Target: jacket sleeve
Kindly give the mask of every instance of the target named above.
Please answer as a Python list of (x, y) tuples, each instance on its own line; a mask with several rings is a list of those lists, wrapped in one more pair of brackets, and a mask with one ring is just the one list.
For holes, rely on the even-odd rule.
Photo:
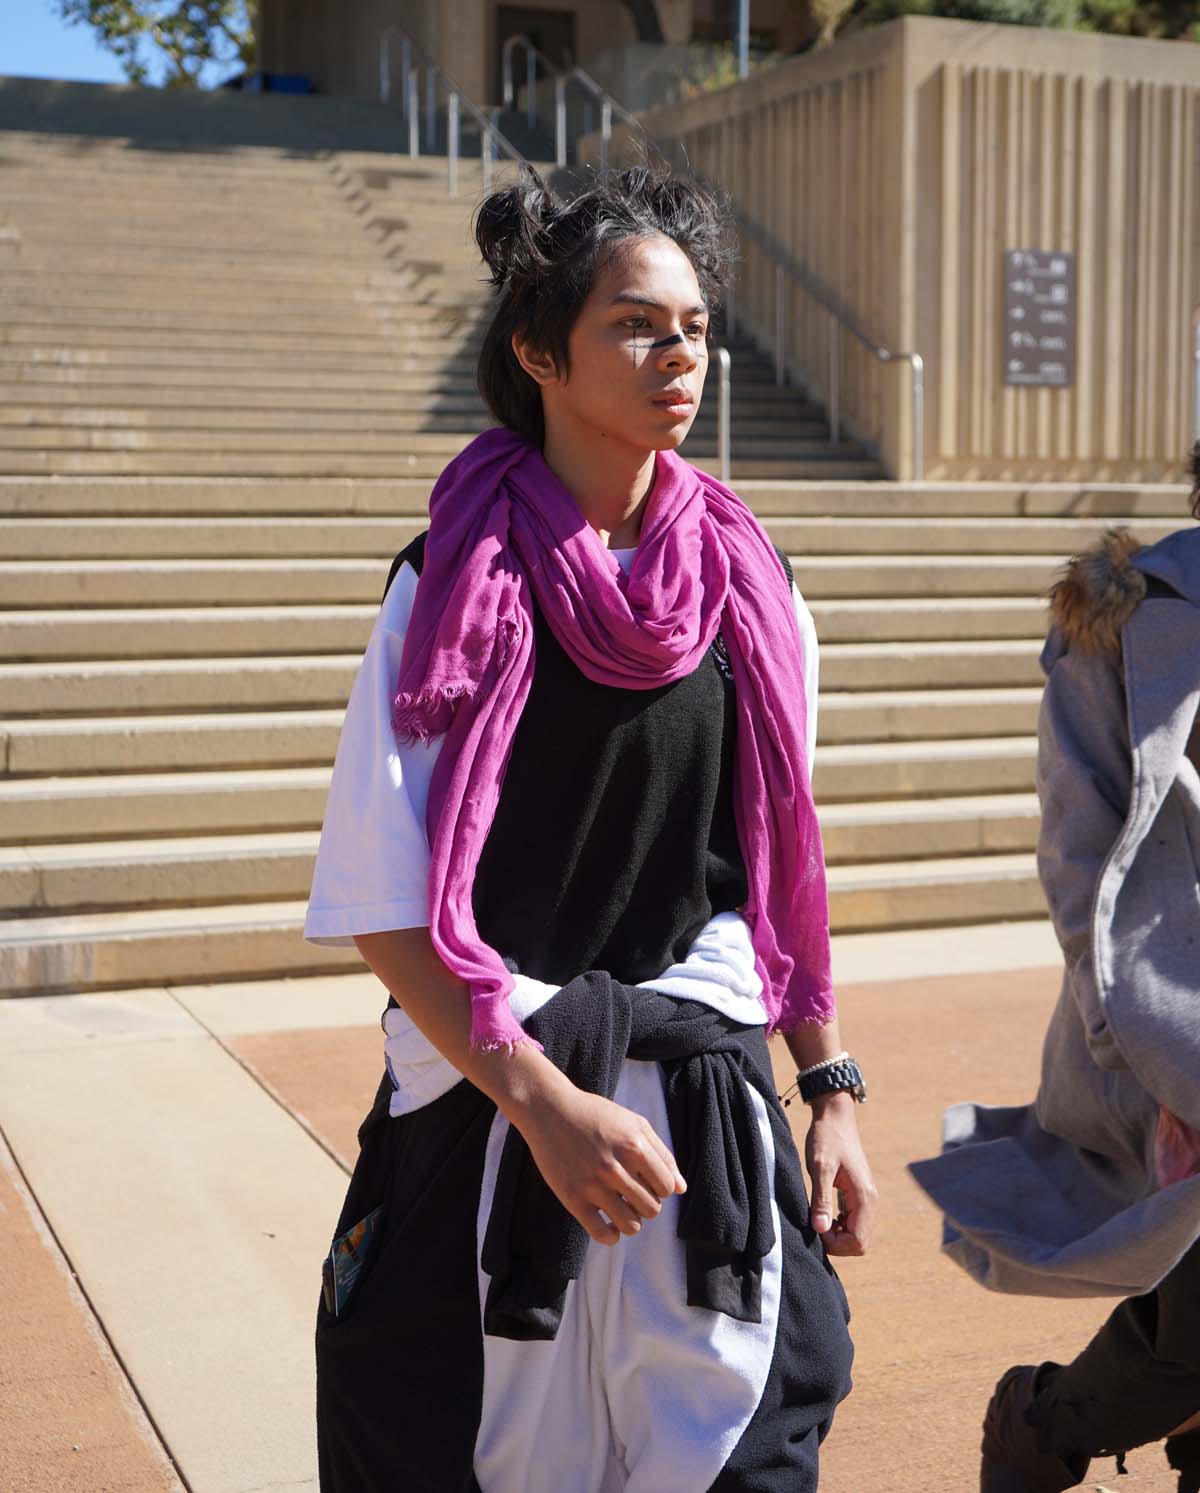
[(1042, 661), (1048, 675), (1039, 718), (1037, 784), (1042, 816), (1038, 843), (1038, 871), (1093, 1059), (1102, 1069), (1127, 1067), (1108, 1026), (1097, 986), (1092, 935), (1093, 909), (1101, 873), (1127, 817), (1132, 785), (1132, 760), (1123, 677), (1118, 654), (1071, 649), (1056, 629), (1047, 642)]

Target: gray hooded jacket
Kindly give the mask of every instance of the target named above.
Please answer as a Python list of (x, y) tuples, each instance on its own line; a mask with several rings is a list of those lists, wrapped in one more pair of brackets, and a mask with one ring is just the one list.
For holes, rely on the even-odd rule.
[(1200, 1131), (1200, 789), (1197, 712), (1200, 701), (1200, 530), (1184, 530), (1141, 550), (1126, 532), (1111, 533), (1100, 548), (1074, 561), (1052, 595), (1052, 629), (1042, 657), (1047, 679), (1039, 726), (1038, 788), (1042, 811), (1038, 866), (1065, 962), (1063, 989), (1045, 1039), (1040, 1089), (1034, 1104), (1010, 1109), (961, 1103), (946, 1112), (941, 1156), (911, 1165), (911, 1172), (945, 1215), (944, 1249), (989, 1289), (1040, 1295), (1130, 1295), (1151, 1289), (1200, 1235), (1200, 1175), (1160, 1189), (1153, 1162), (1159, 1104)]

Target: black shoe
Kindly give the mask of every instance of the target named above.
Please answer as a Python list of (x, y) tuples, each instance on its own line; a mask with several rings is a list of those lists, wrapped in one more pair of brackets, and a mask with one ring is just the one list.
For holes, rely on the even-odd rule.
[(1037, 1432), (1026, 1420), (1026, 1412), (1057, 1365), (1047, 1363), (1037, 1367), (1027, 1365), (1010, 1368), (998, 1382), (985, 1414), (983, 1429), (980, 1493), (1059, 1493), (1077, 1486), (1086, 1476), (1090, 1459), (1081, 1455), (1065, 1459), (1039, 1449)]

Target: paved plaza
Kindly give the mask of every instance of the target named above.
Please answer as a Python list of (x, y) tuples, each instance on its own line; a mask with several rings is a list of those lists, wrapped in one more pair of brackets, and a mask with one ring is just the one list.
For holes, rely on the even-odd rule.
[[(310, 1337), (321, 1259), (380, 1067), (379, 989), (368, 975), (0, 1001), (0, 1269), (7, 1286), (0, 1309), (0, 1394), (7, 1424), (0, 1446), (0, 1488), (6, 1493), (141, 1493), (184, 1486), (194, 1493), (283, 1493), (315, 1488)], [(838, 1493), (972, 1493), (979, 1417), (992, 1381), (1010, 1361), (1073, 1353), (1103, 1316), (1107, 1304), (996, 1297), (979, 1290), (937, 1253), (938, 1219), (904, 1173), (904, 1163), (935, 1148), (941, 1107), (967, 1096), (1016, 1103), (1033, 1091), (1041, 1029), (1057, 988), (1056, 947), (1044, 923), (847, 937), (835, 941), (844, 1027), (872, 1082), (863, 1124), (884, 1197), (879, 1233), (870, 1258), (844, 1264), (858, 1350), (855, 1387), (827, 1444), (822, 1486)], [(1160, 1450), (1134, 1455), (1120, 1493), (1170, 1493), (1172, 1483)], [(1116, 1489), (1109, 1462), (1084, 1487)]]

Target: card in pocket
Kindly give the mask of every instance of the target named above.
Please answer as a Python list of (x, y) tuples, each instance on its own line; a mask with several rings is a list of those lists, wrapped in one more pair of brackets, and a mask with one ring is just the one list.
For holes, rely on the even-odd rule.
[(340, 1315), (350, 1297), (369, 1255), (383, 1209), (382, 1204), (334, 1241), (323, 1272), (326, 1307), (336, 1315)]

